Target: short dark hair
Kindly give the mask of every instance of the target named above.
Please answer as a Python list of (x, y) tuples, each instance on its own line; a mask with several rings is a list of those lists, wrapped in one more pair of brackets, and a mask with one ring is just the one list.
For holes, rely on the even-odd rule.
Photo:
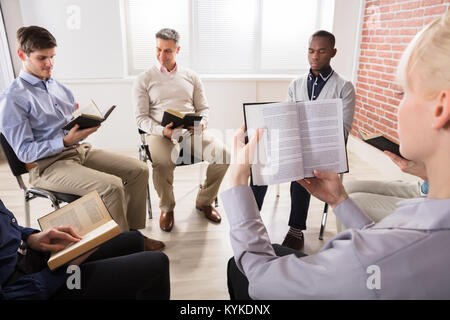
[(19, 28), (16, 35), (18, 46), (27, 56), (32, 52), (37, 50), (50, 49), (56, 47), (57, 45), (56, 39), (54, 37), (49, 31), (44, 28), (37, 26), (28, 26)]
[(323, 30), (320, 30), (316, 32), (311, 36), (311, 39), (315, 37), (323, 37), (328, 39), (333, 49), (335, 46), (335, 36), (331, 33), (327, 31)]
[(167, 40), (173, 40), (175, 43), (175, 45), (179, 45), (178, 44), (180, 37), (179, 33), (176, 30), (168, 28), (166, 28), (159, 30), (155, 35), (155, 37), (160, 39)]

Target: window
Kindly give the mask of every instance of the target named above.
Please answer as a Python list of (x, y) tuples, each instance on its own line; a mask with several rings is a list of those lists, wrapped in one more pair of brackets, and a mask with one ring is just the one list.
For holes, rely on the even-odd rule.
[(155, 60), (155, 34), (159, 29), (167, 27), (176, 29), (180, 34), (181, 51), (177, 59), (180, 63), (202, 74), (296, 74), (309, 68), (307, 60), (307, 49), (309, 36), (318, 29), (331, 30), (333, 22), (334, 0), (216, 0), (127, 0), (126, 5), (127, 33), (129, 69), (131, 74), (136, 74), (149, 68)]
[(0, 49), (1, 47), (0, 54), (0, 93), (2, 93), (10, 84), (14, 78), (12, 63), (10, 55), (9, 47), (7, 41), (6, 32), (3, 20), (2, 12), (0, 7)]

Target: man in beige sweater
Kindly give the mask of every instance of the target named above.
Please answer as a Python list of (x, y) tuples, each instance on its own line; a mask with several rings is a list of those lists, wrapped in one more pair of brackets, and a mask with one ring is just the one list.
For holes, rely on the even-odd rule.
[[(174, 214), (175, 200), (173, 192), (173, 174), (179, 153), (182, 147), (185, 159), (187, 154), (191, 154), (210, 163), (207, 169), (206, 179), (198, 193), (196, 203), (196, 208), (204, 213), (205, 217), (217, 223), (221, 222), (221, 217), (215, 208), (211, 205), (216, 197), (222, 180), (227, 170), (229, 155), (222, 143), (216, 139), (205, 130), (208, 124), (209, 106), (206, 99), (202, 82), (196, 73), (177, 64), (176, 57), (180, 50), (178, 32), (172, 29), (162, 29), (156, 35), (156, 51), (157, 63), (151, 68), (137, 77), (133, 85), (133, 103), (138, 127), (148, 133), (147, 140), (152, 158), (153, 176), (154, 185), (160, 199), (160, 226), (162, 230), (170, 232), (174, 225)], [(179, 142), (181, 128), (173, 128), (172, 122), (163, 128), (161, 124), (164, 111), (169, 108), (184, 113), (199, 113), (203, 118), (197, 127), (189, 127), (187, 132), (184, 132), (182, 142)]]

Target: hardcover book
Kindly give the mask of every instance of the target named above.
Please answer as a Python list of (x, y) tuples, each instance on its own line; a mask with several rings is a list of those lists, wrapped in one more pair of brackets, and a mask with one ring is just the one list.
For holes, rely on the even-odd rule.
[(329, 99), (325, 100), (290, 102), (264, 103), (244, 103), (244, 117), (248, 135), (251, 136), (259, 128), (265, 128), (264, 133), (257, 146), (255, 157), (251, 169), (253, 184), (258, 185), (267, 185), (294, 181), (314, 176), (314, 170), (335, 172), (340, 173), (348, 172), (348, 165), (343, 126), (343, 108), (341, 99)]
[(167, 109), (164, 113), (162, 120), (161, 125), (165, 127), (166, 126), (170, 123), (173, 122), (173, 124), (172, 128), (176, 128), (181, 126), (185, 128), (198, 125), (201, 120), (202, 120), (202, 116), (194, 113), (184, 114), (172, 109)]
[(84, 196), (49, 214), (38, 219), (38, 222), (42, 231), (46, 231), (54, 227), (65, 225), (71, 226), (82, 238), (79, 242), (65, 242), (66, 248), (60, 251), (52, 253), (48, 262), (49, 269), (53, 270), (67, 263), (107, 241), (121, 233), (118, 225), (111, 217), (107, 209), (97, 191), (92, 191)]
[(382, 134), (376, 134), (378, 133), (370, 134), (366, 134), (361, 131), (361, 130), (357, 130), (362, 140), (365, 142), (382, 151), (386, 150), (399, 156), (403, 158), (404, 158), (400, 153), (399, 148), (399, 146), (396, 142)]
[(98, 126), (101, 123), (107, 119), (116, 106), (114, 105), (109, 108), (102, 113), (93, 100), (91, 100), (91, 103), (87, 106), (81, 109), (77, 110), (73, 114), (73, 119), (62, 128), (65, 130), (70, 130), (75, 124), (79, 124), (79, 129), (84, 129)]

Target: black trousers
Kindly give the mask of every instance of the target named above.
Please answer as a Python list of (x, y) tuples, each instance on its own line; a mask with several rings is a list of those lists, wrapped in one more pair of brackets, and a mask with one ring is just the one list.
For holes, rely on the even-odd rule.
[[(290, 216), (288, 225), (291, 227), (302, 230), (306, 230), (306, 223), (307, 217), (310, 201), (310, 195), (307, 190), (303, 188), (300, 184), (294, 181), (290, 184), (291, 205)], [(251, 179), (250, 186), (252, 190), (260, 212), (264, 201), (265, 195), (267, 191), (267, 186), (254, 186)]]
[(65, 284), (60, 289), (51, 299), (65, 299), (73, 300), (81, 299), (170, 299), (169, 259), (163, 252), (154, 252), (144, 251), (144, 240), (142, 235), (136, 231), (122, 233), (104, 244), (84, 262), (80, 265), (81, 283), (81, 289), (75, 289), (69, 290)]
[[(248, 293), (249, 282), (245, 275), (238, 269), (234, 259), (234, 256), (228, 261), (227, 274), (227, 278), (229, 295), (231, 300), (251, 300), (251, 299)], [(283, 256), (291, 254), (294, 254), (298, 257), (302, 257), (307, 255), (296, 250), (290, 248), (284, 247), (278, 244), (273, 244), (274, 251), (277, 256)]]

